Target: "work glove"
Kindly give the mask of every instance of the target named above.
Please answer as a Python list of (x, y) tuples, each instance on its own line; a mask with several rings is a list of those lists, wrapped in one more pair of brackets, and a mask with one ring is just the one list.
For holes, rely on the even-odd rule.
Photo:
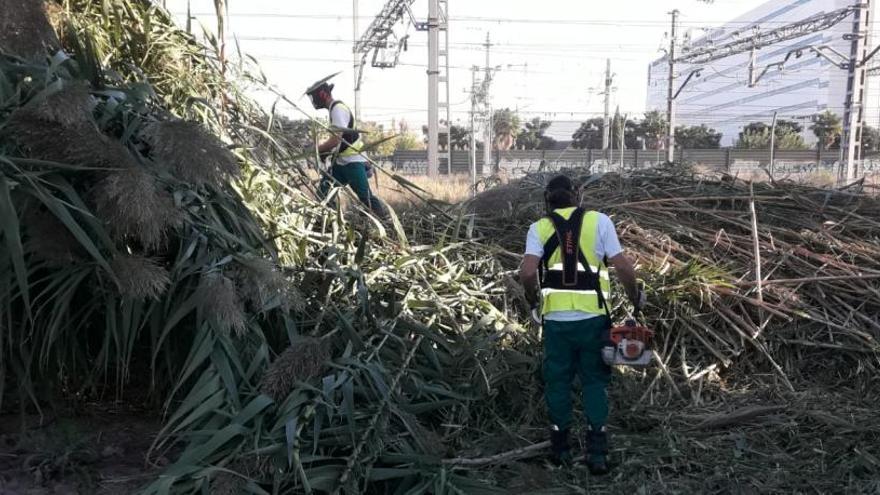
[(634, 304), (636, 311), (642, 310), (646, 306), (647, 302), (647, 297), (645, 292), (642, 288), (638, 290), (637, 298)]
[(365, 166), (366, 177), (368, 178), (372, 178), (374, 174), (374, 172), (372, 164), (368, 163)]

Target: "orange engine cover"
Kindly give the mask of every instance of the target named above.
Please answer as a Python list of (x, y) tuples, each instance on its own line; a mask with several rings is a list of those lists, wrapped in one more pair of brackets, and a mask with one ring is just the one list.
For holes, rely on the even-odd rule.
[(625, 325), (612, 328), (610, 332), (610, 340), (616, 345), (620, 344), (625, 339), (629, 341), (640, 341), (646, 348), (649, 344), (654, 335), (654, 331), (644, 326), (637, 325), (634, 321), (630, 320)]

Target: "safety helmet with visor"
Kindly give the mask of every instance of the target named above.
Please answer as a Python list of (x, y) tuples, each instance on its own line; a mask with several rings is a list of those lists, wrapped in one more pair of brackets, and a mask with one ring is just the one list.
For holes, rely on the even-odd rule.
[(331, 93), (334, 85), (328, 82), (332, 78), (339, 74), (339, 71), (326, 77), (314, 83), (305, 91), (305, 95), (308, 95), (314, 108), (319, 109), (324, 106), (320, 95), (323, 92)]

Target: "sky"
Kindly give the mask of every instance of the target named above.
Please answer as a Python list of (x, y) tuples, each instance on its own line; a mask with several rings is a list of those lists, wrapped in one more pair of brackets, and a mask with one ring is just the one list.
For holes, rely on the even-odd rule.
[[(615, 91), (611, 106), (629, 115), (641, 115), (645, 108), (648, 63), (664, 54), (660, 49), (668, 43), (669, 11), (679, 9), (682, 32), (696, 38), (708, 28), (715, 27), (760, 5), (765, 0), (715, 0), (710, 5), (697, 0), (546, 0), (539, 2), (516, 0), (450, 0), (450, 95), (453, 122), (467, 123), (470, 102), (467, 92), (471, 84), (471, 66), (486, 64), (485, 40), (488, 33), (491, 41), (490, 64), (502, 68), (494, 77), (491, 92), (492, 107), (517, 109), (522, 118), (578, 122), (602, 114), (605, 61), (611, 57)], [(310, 115), (318, 114), (301, 94), (312, 82), (336, 71), (334, 96), (353, 105), (353, 0), (326, 0), (314, 3), (297, 0), (229, 0), (228, 38), (257, 61), (269, 80)], [(427, 34), (400, 24), (396, 32), (409, 35), (408, 50), (402, 53), (397, 67), (386, 70), (366, 66), (361, 93), (361, 120), (386, 124), (404, 119), (415, 130), (427, 121)], [(215, 30), (214, 0), (190, 0), (195, 30)], [(387, 0), (359, 0), (359, 37)], [(188, 0), (166, 0), (167, 7), (183, 26)], [(428, 0), (416, 0), (412, 8), (418, 20), (427, 18)], [(302, 118), (301, 112), (281, 104), (277, 110), (295, 118)], [(275, 97), (266, 93), (254, 94), (263, 105), (272, 105)]]

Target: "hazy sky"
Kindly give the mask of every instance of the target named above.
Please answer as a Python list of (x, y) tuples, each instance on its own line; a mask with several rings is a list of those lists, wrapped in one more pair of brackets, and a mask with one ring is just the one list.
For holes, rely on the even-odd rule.
[[(611, 57), (616, 89), (613, 105), (632, 115), (644, 112), (648, 63), (663, 54), (659, 51), (669, 27), (669, 10), (680, 9), (682, 29), (697, 38), (705, 28), (719, 25), (763, 3), (764, 0), (716, 0), (710, 5), (694, 0), (546, 0), (539, 2), (488, 0), (450, 0), (451, 94), (454, 121), (466, 121), (470, 103), (465, 92), (471, 82), (470, 66), (485, 64), (484, 43), (488, 32), (492, 38), (491, 64), (504, 66), (494, 79), (492, 94), (493, 107), (516, 107), (524, 118), (539, 117), (555, 120), (581, 121), (601, 113), (604, 104), (601, 95), (606, 59)], [(350, 103), (353, 99), (352, 39), (353, 31), (352, 0), (303, 1), (299, 0), (229, 0), (229, 32), (239, 40), (242, 51), (256, 57), (268, 78), (311, 113), (307, 98), (297, 99), (312, 81), (337, 71), (335, 96)], [(409, 27), (409, 50), (401, 55), (399, 66), (393, 69), (366, 68), (362, 90), (362, 119), (386, 123), (403, 117), (416, 129), (426, 120), (427, 82), (427, 34)], [(359, 27), (362, 34), (386, 0), (359, 0)], [(213, 0), (192, 0), (192, 11), (197, 21), (214, 30)], [(184, 23), (187, 0), (167, 0), (167, 7)], [(412, 8), (421, 21), (427, 16), (427, 0), (416, 0)], [(274, 100), (268, 95), (259, 95), (260, 102), (269, 104)], [(296, 115), (293, 109), (278, 107), (285, 113)]]

